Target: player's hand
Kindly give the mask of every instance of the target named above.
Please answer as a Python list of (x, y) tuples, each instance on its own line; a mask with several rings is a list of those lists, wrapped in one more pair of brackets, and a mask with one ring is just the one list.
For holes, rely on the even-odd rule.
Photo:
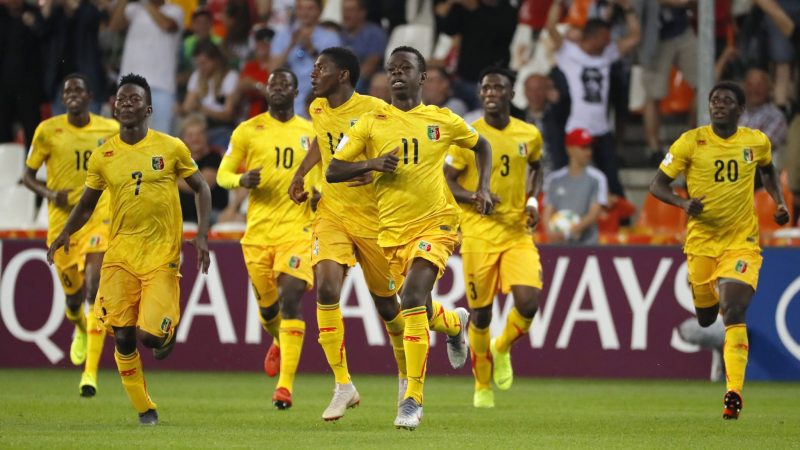
[(347, 185), (350, 187), (356, 187), (373, 184), (372, 183), (374, 179), (372, 171), (366, 172), (360, 175), (349, 180)]
[(62, 232), (55, 238), (48, 249), (47, 256), (47, 260), (50, 265), (54, 264), (54, 255), (58, 250), (59, 248), (63, 247), (65, 254), (68, 254), (70, 248), (69, 235)]
[(399, 147), (396, 148), (385, 154), (377, 158), (371, 159), (371, 169), (376, 171), (383, 172), (394, 172), (397, 168), (399, 161), (399, 157), (396, 155), (399, 151)]
[(492, 213), (494, 205), (492, 199), (492, 194), (486, 189), (478, 189), (472, 197), (476, 210), (483, 216), (489, 215)]
[(528, 217), (527, 221), (527, 225), (529, 229), (533, 230), (539, 222), (540, 218), (538, 208), (526, 207), (526, 213)]
[(774, 215), (774, 219), (777, 225), (782, 226), (789, 222), (790, 218), (789, 212), (787, 206), (782, 204), (783, 205), (778, 205), (777, 209)]
[(699, 215), (703, 211), (704, 207), (703, 201), (706, 197), (704, 194), (703, 196), (689, 199), (685, 200), (683, 204), (683, 208), (690, 217), (695, 217)]
[(207, 237), (202, 235), (197, 235), (192, 239), (187, 242), (192, 245), (196, 248), (198, 258), (197, 263), (197, 269), (203, 273), (203, 274), (207, 274), (210, 263), (210, 258)]
[(260, 173), (263, 167), (259, 167), (244, 173), (240, 179), (240, 185), (248, 189), (252, 189), (257, 187), (260, 183), (261, 179)]
[(66, 189), (65, 190), (51, 191), (51, 195), (48, 196), (48, 200), (58, 207), (63, 207), (68, 205), (68, 198), (70, 190)]
[(291, 181), (288, 192), (289, 196), (295, 203), (299, 205), (307, 201), (309, 197), (309, 193), (305, 190), (304, 185), (304, 179), (298, 176), (294, 176)]

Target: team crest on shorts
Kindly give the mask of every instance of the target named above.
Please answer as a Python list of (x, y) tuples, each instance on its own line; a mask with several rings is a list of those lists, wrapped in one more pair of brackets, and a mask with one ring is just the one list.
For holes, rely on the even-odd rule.
[(424, 251), (426, 252), (430, 252), (432, 247), (431, 244), (425, 241), (419, 241), (418, 246), (419, 249)]
[(745, 162), (749, 163), (753, 162), (754, 158), (754, 154), (751, 148), (745, 148), (743, 151), (743, 158)]
[(319, 239), (317, 238), (316, 237), (313, 244), (312, 251), (313, 255), (315, 256), (319, 255), (320, 250)]
[(153, 156), (151, 161), (152, 169), (158, 171), (163, 170), (165, 166), (164, 160), (163, 156)]
[(518, 147), (519, 155), (524, 157), (525, 156), (527, 155), (528, 151), (527, 144), (525, 143), (520, 143)]
[(164, 317), (163, 319), (160, 327), (162, 332), (167, 333), (169, 333), (172, 327), (172, 319), (168, 317)]
[(742, 274), (746, 272), (748, 267), (748, 264), (744, 261), (739, 259), (736, 263), (735, 267), (735, 271)]
[(294, 269), (298, 269), (300, 266), (301, 262), (301, 258), (298, 256), (291, 256), (291, 257), (288, 264), (290, 268)]
[(395, 280), (394, 279), (390, 279), (389, 282), (389, 290), (394, 290), (396, 286)]
[(428, 125), (427, 130), (427, 136), (430, 141), (437, 141), (440, 139), (441, 135), (440, 133), (440, 129), (438, 125)]
[(89, 244), (91, 247), (95, 247), (99, 245), (100, 241), (100, 237), (95, 235), (90, 238), (90, 240)]

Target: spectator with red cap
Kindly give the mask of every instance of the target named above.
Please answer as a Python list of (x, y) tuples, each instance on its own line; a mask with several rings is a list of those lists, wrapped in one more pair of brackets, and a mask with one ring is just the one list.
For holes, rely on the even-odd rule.
[[(568, 165), (547, 175), (544, 181), (544, 210), (542, 220), (550, 242), (566, 242), (580, 244), (598, 244), (598, 220), (603, 209), (608, 203), (608, 185), (606, 177), (602, 172), (591, 166), (593, 138), (587, 130), (578, 128), (567, 134), (565, 143), (569, 161)], [(565, 227), (551, 226), (551, 222), (565, 221), (569, 224)], [(569, 217), (576, 217), (571, 223)]]

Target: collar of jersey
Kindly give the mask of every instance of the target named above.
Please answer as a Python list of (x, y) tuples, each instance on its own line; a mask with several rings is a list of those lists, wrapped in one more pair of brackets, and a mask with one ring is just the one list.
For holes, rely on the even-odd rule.
[(726, 138), (716, 135), (713, 129), (712, 125), (707, 125), (708, 133), (711, 139), (722, 143), (730, 143), (735, 141), (739, 136), (740, 131), (741, 127), (737, 127), (737, 131), (732, 135), (730, 137)]

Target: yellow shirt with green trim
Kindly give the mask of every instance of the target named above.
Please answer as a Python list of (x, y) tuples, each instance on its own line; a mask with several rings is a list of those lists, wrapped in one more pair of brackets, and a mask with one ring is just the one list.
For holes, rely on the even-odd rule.
[(92, 189), (109, 191), (111, 220), (109, 245), (102, 266), (120, 266), (137, 275), (143, 275), (160, 268), (178, 269), (182, 239), (182, 217), (177, 184), (178, 177), (187, 178), (198, 170), (189, 150), (181, 140), (150, 129), (142, 140), (133, 145), (123, 142), (118, 134), (112, 137), (93, 153), (89, 160), (86, 186)]
[[(492, 146), (492, 156), (491, 192), (497, 194), (501, 202), (496, 204), (493, 213), (488, 216), (482, 216), (470, 205), (463, 205), (461, 228), (463, 239), (460, 252), (497, 253), (518, 245), (533, 245), (527, 226), (526, 202), (527, 198), (526, 187), (529, 163), (539, 161), (542, 153), (542, 135), (535, 126), (512, 117), (508, 125), (503, 130), (492, 127), (482, 117), (471, 124)], [(457, 180), (460, 185), (471, 192), (477, 190), (479, 175), (475, 154), (472, 150), (454, 146), (449, 151), (447, 163), (455, 169), (462, 171)]]
[[(261, 181), (257, 187), (249, 190), (246, 231), (240, 243), (251, 245), (274, 245), (278, 243), (311, 239), (311, 223), (313, 216), (309, 201), (297, 206), (288, 195), (289, 186), (297, 167), (305, 157), (310, 147), (313, 131), (310, 122), (297, 115), (285, 122), (280, 122), (265, 112), (240, 124), (234, 131), (227, 151), (220, 166), (221, 185), (229, 189), (239, 185), (240, 175), (233, 175), (243, 162), (246, 171), (261, 167)], [(312, 172), (307, 179), (306, 188), (310, 189), (319, 175)]]
[[(348, 187), (346, 183), (327, 183), (323, 177), (321, 190), (323, 194), (319, 204), (317, 214), (322, 217), (331, 216), (341, 221), (354, 236), (374, 238), (378, 236), (378, 214), (377, 201), (373, 186)], [(322, 174), (326, 171), (338, 145), (351, 127), (356, 124), (359, 118), (364, 114), (386, 105), (384, 101), (374, 97), (353, 93), (352, 97), (336, 108), (331, 107), (326, 98), (316, 98), (309, 107), (309, 112), (321, 154)], [(362, 156), (360, 160), (366, 159)]]
[(374, 186), (379, 212), (379, 231), (378, 242), (381, 247), (403, 246), (431, 229), (439, 228), (445, 231), (455, 230), (459, 222), (460, 211), (447, 185), (443, 171), (444, 160), (451, 145), (470, 148), (475, 146), (479, 137), (477, 132), (460, 117), (448, 109), (421, 104), (408, 111), (403, 111), (391, 105), (385, 105), (372, 112), (364, 114), (341, 141), (333, 158), (351, 162), (364, 158), (373, 159), (399, 148), (399, 164), (394, 173), (375, 172)]
[(701, 214), (688, 220), (686, 241), (684, 249), (687, 254), (716, 257), (728, 250), (760, 250), (758, 222), (754, 207), (753, 185), (757, 167), (771, 164), (771, 144), (765, 134), (760, 131), (740, 126), (736, 133), (727, 139), (717, 136), (709, 125), (685, 132), (671, 147), (659, 168), (672, 179), (683, 172), (686, 177), (689, 195), (693, 198), (705, 196), (703, 200), (704, 208)]
[[(114, 120), (91, 114), (89, 122), (85, 127), (76, 127), (69, 123), (67, 114), (63, 114), (48, 119), (40, 123), (35, 132), (26, 162), (27, 167), (37, 171), (44, 163), (47, 170), (47, 188), (54, 191), (69, 190), (68, 205), (63, 207), (56, 206), (54, 202), (48, 202), (48, 233), (47, 240), (48, 246), (62, 230), (72, 209), (81, 197), (86, 179), (89, 159), (93, 151), (100, 146), (110, 137), (119, 133), (119, 124)], [(108, 195), (102, 195), (90, 221), (96, 222), (108, 221)]]

